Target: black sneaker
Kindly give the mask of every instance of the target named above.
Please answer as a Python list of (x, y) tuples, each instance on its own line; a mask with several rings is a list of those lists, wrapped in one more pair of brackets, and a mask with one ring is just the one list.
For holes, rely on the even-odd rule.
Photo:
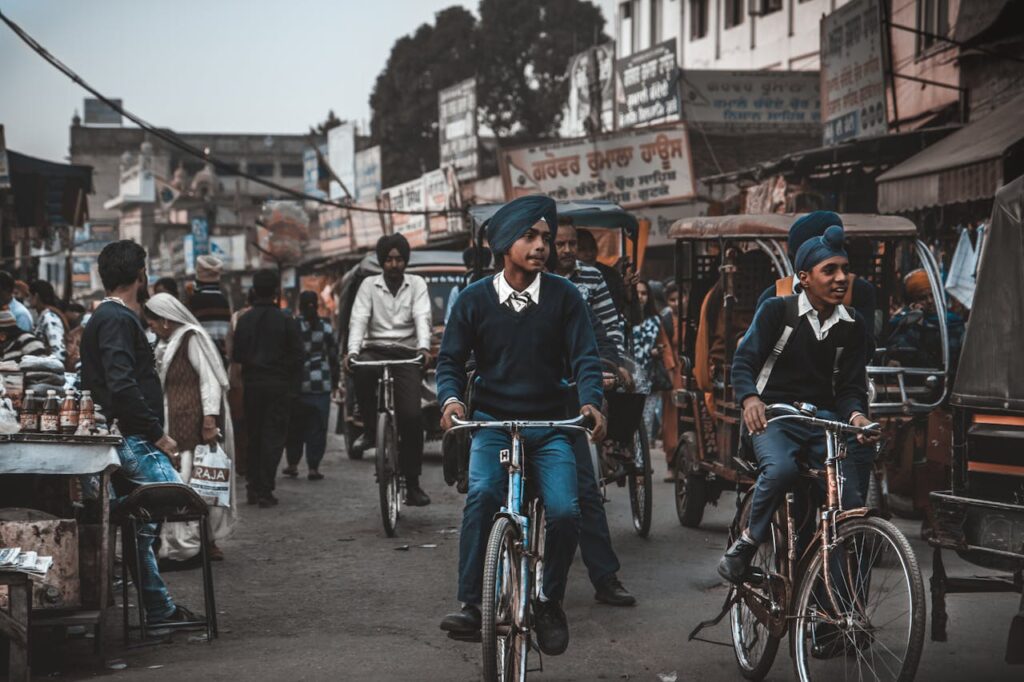
[(367, 431), (360, 435), (353, 441), (352, 450), (361, 452), (375, 448), (375, 437)]
[(409, 487), (406, 492), (405, 504), (409, 506), (428, 506), (431, 502), (430, 498), (420, 487), (416, 486), (414, 487)]
[(601, 580), (596, 587), (595, 598), (598, 602), (614, 606), (631, 606), (635, 605), (636, 601), (635, 597), (629, 593), (614, 573), (610, 575)]
[(178, 624), (198, 621), (201, 619), (188, 609), (180, 605), (176, 605), (174, 611), (168, 616), (159, 620), (150, 621), (148, 624), (154, 627), (158, 627), (164, 625)]
[(447, 632), (465, 634), (471, 634), (480, 630), (482, 619), (480, 609), (473, 605), (464, 605), (460, 611), (454, 612), (447, 615), (443, 618), (440, 624), (440, 628)]
[(268, 493), (259, 498), (259, 502), (258, 503), (260, 508), (267, 508), (275, 506), (279, 503), (279, 499), (272, 494)]
[(743, 583), (747, 575), (750, 564), (758, 550), (758, 545), (748, 541), (741, 535), (727, 551), (720, 561), (718, 568), (718, 572), (721, 577), (732, 584), (739, 584)]
[(566, 651), (569, 641), (569, 633), (566, 614), (558, 603), (550, 601), (545, 602), (537, 601), (533, 604), (534, 626), (537, 637), (537, 644), (542, 653), (553, 656), (560, 655)]

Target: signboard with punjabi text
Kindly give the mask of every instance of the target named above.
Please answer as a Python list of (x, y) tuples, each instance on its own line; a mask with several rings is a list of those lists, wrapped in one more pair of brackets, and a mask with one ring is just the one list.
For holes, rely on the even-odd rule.
[(581, 138), (501, 150), (499, 154), (499, 165), (505, 187), (506, 200), (529, 194), (544, 193), (559, 201), (606, 199), (628, 207), (687, 200), (697, 195), (686, 124), (678, 123), (670, 126), (622, 131), (592, 139)]
[(684, 121), (704, 124), (720, 124), (731, 127), (821, 126), (820, 77), (818, 71), (753, 71), (687, 70), (682, 73), (681, 82)]
[(628, 128), (678, 120), (680, 112), (679, 75), (676, 54), (676, 39), (671, 39), (646, 50), (638, 52), (616, 61), (616, 114), (619, 128)]
[(471, 180), (478, 177), (479, 170), (476, 83), (472, 78), (438, 92), (439, 122), (440, 164), (441, 168), (452, 166), (456, 168), (460, 180)]
[[(615, 42), (608, 42), (590, 48), (571, 57), (567, 71), (569, 83), (568, 102), (561, 121), (560, 133), (561, 137), (580, 137), (599, 132), (609, 132), (614, 129), (615, 103), (615, 81), (614, 76)], [(600, 113), (595, 109), (599, 101)]]

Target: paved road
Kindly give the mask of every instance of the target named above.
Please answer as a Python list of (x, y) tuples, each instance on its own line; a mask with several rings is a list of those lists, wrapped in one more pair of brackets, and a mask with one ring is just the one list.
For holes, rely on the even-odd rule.
[[(186, 634), (178, 634), (172, 644), (116, 653), (129, 667), (119, 671), (86, 669), (78, 657), (57, 661), (64, 679), (84, 679), (99, 675), (120, 679), (178, 682), (185, 680), (479, 680), (479, 646), (448, 641), (436, 626), (442, 615), (453, 608), (461, 496), (443, 485), (438, 457), (428, 463), (423, 481), (435, 504), (405, 511), (398, 539), (387, 539), (380, 528), (372, 459), (348, 461), (333, 435), (322, 482), (282, 480), (278, 488), (281, 506), (267, 511), (246, 506), (235, 536), (224, 545), (228, 560), (216, 566), (217, 597), (223, 635), (214, 644), (190, 643)], [(630, 527), (626, 489), (611, 489), (608, 508), (614, 541), (624, 567), (620, 576), (641, 602), (636, 608), (617, 609), (597, 604), (581, 565), (574, 566), (566, 605), (571, 625), (571, 649), (561, 657), (545, 659), (545, 670), (536, 680), (666, 680), (740, 680), (730, 649), (685, 640), (693, 624), (715, 613), (726, 592), (714, 572), (731, 514), (731, 497), (709, 512), (701, 530), (683, 529), (675, 519), (669, 483), (656, 483), (653, 531), (648, 541), (636, 537)], [(1024, 669), (1002, 663), (1008, 625), (1016, 609), (1016, 599), (1004, 594), (952, 597), (949, 644), (928, 643), (918, 680), (942, 681), (1023, 679)], [(195, 571), (167, 574), (175, 596), (192, 607), (201, 605)], [(792, 664), (781, 652), (769, 680), (793, 680)], [(711, 633), (724, 640), (724, 626)], [(83, 643), (72, 643), (67, 650), (84, 649)]]

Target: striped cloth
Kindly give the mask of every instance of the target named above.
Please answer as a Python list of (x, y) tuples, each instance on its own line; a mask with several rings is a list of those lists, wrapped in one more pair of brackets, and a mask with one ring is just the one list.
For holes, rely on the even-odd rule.
[(66, 329), (64, 323), (59, 315), (48, 307), (41, 312), (36, 320), (35, 335), (45, 341), (49, 354), (62, 363), (66, 362), (66, 354), (65, 337)]
[(576, 269), (568, 278), (577, 288), (584, 299), (591, 307), (595, 315), (604, 327), (610, 340), (615, 344), (621, 357), (626, 357), (625, 333), (624, 322), (615, 305), (603, 276), (599, 270), (578, 261)]
[(17, 328), (6, 328), (1, 330), (10, 336), (0, 344), (0, 361), (8, 361), (19, 362), (23, 356), (44, 356), (48, 354), (45, 344), (32, 333), (22, 331)]
[(231, 330), (231, 320), (232, 312), (230, 303), (217, 283), (197, 282), (195, 290), (188, 302), (188, 308), (213, 340), (222, 357), (226, 360), (226, 340)]

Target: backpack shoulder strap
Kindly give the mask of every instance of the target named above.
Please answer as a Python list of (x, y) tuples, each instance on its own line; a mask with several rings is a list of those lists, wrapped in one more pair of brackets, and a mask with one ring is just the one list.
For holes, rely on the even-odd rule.
[(781, 332), (759, 374), (755, 385), (759, 393), (763, 393), (775, 364), (786, 346), (793, 332), (799, 324), (800, 320), (797, 294), (783, 297), (785, 308), (784, 324)]

